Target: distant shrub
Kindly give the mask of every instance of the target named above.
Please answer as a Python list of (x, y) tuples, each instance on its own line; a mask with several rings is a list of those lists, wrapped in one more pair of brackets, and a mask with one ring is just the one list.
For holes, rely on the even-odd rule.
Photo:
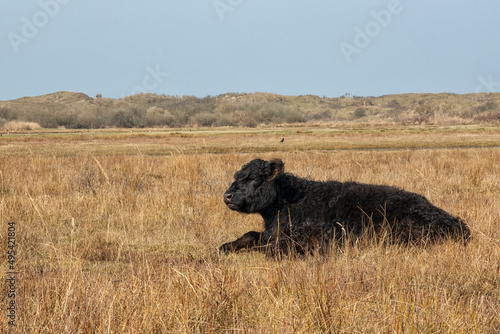
[(15, 121), (12, 121), (5, 123), (2, 127), (3, 130), (8, 131), (23, 131), (36, 130), (41, 128), (41, 126), (37, 123), (33, 122)]
[(398, 101), (394, 99), (390, 101), (384, 106), (387, 108), (395, 109), (399, 109), (400, 107), (400, 105)]
[(4, 119), (8, 121), (16, 119), (16, 114), (14, 111), (7, 107), (0, 107), (0, 119)]
[(287, 112), (284, 116), (284, 119), (285, 123), (305, 123), (306, 121), (305, 117), (302, 112), (296, 111), (289, 111), (291, 112)]
[(100, 107), (99, 108), (77, 112), (74, 112), (68, 115), (67, 122), (63, 122), (59, 119), (58, 125), (67, 127), (65, 128), (80, 129), (91, 129), (104, 128), (108, 125), (110, 121), (110, 117), (109, 113), (104, 108)]
[(124, 128), (129, 128), (138, 127), (140, 128), (145, 126), (145, 116), (146, 112), (138, 108), (133, 108), (129, 110), (119, 110), (112, 118), (113, 125)]
[(259, 123), (257, 119), (256, 118), (255, 113), (243, 111), (237, 111), (236, 113), (235, 111), (235, 116), (238, 121), (238, 126), (249, 127), (256, 127)]
[(224, 114), (219, 116), (216, 125), (219, 126), (237, 126), (238, 124), (237, 118), (232, 115), (224, 115)]
[(262, 124), (296, 123), (302, 123), (306, 121), (303, 113), (300, 109), (293, 106), (288, 106), (281, 103), (272, 102), (270, 103), (260, 103), (253, 105), (247, 105), (246, 112), (252, 112), (252, 117), (257, 123)]
[(206, 112), (202, 112), (192, 117), (191, 118), (192, 123), (201, 126), (214, 126), (217, 121), (217, 116), (211, 113)]
[(331, 112), (328, 110), (326, 110), (320, 113), (316, 114), (310, 116), (310, 119), (317, 121), (324, 120), (331, 120)]
[(234, 103), (226, 102), (228, 101), (222, 101), (224, 102), (220, 102), (215, 109), (215, 113), (221, 115), (225, 115), (233, 113), (238, 109), (238, 105)]
[(146, 113), (146, 126), (151, 127), (159, 127), (166, 126), (170, 127), (174, 126), (175, 120), (173, 115), (168, 111), (163, 108), (156, 106), (149, 108)]
[(354, 111), (353, 116), (355, 118), (361, 118), (366, 116), (367, 115), (366, 110), (367, 109), (362, 108), (358, 108)]
[(500, 120), (500, 111), (496, 110), (498, 111), (490, 111), (482, 113), (473, 117), (474, 122), (475, 121), (484, 122), (499, 122)]
[(481, 113), (492, 110), (497, 109), (498, 107), (496, 103), (492, 101), (488, 101), (477, 106), (472, 107), (472, 110), (470, 110), (474, 113)]
[(432, 114), (432, 110), (431, 106), (427, 105), (418, 105), (420, 106), (416, 107), (415, 112), (419, 115), (423, 115)]
[(386, 114), (387, 117), (392, 118), (395, 120), (399, 119), (402, 113), (402, 110), (398, 109), (391, 109), (387, 111)]

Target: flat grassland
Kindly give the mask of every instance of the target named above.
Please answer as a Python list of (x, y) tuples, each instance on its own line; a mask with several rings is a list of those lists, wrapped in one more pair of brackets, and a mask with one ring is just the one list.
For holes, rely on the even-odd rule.
[[(4, 134), (0, 139), (0, 242), (4, 245), (0, 251), (1, 327), (4, 332), (35, 333), (216, 333), (227, 332), (260, 333), (500, 333), (500, 128), (472, 126), (436, 127), (345, 126), (338, 128), (316, 127), (249, 129), (208, 129), (84, 131), (47, 131)], [(314, 256), (273, 260), (253, 251), (221, 256), (213, 254), (218, 246), (262, 225), (259, 216), (238, 214), (225, 207), (221, 196), (231, 182), (233, 174), (245, 163), (256, 157), (283, 159), (287, 172), (317, 180), (334, 179), (393, 185), (422, 194), (439, 207), (464, 219), (472, 229), (473, 240), (467, 247), (450, 242), (430, 247), (404, 247), (367, 241), (333, 250), (328, 257)], [(7, 316), (8, 224), (15, 221), (16, 257), (16, 326), (9, 325)]]

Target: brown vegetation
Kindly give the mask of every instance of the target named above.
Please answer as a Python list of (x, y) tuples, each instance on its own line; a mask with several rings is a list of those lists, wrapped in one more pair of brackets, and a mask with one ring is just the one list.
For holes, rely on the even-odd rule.
[(40, 129), (40, 125), (37, 123), (32, 122), (14, 121), (10, 121), (2, 125), (0, 125), (0, 130), (9, 131), (25, 131), (36, 130)]
[[(328, 140), (360, 146), (404, 142), (427, 142), (430, 147), (441, 146), (434, 132), (387, 129), (373, 134), (351, 130), (327, 136), (318, 134), (319, 129), (303, 129), (312, 133), (287, 132), (285, 143), (277, 144), (284, 135), (264, 133), (258, 136), (235, 130), (232, 134), (180, 131), (176, 135), (121, 132), (101, 134), (44, 133), (34, 137), (1, 137), (0, 154), (0, 242), (6, 245), (8, 221), (16, 221), (17, 259), (17, 332), (22, 333), (167, 333), (171, 332), (192, 333), (252, 332), (257, 333), (362, 333), (391, 332), (500, 333), (500, 275), (500, 149), (493, 147), (469, 149), (442, 149), (356, 150), (324, 151), (321, 144)], [(221, 196), (231, 182), (234, 171), (254, 157), (282, 158), (293, 174), (320, 180), (335, 179), (394, 185), (422, 194), (447, 211), (464, 219), (472, 229), (474, 240), (466, 247), (452, 242), (427, 248), (391, 246), (369, 242), (346, 246), (327, 257), (313, 256), (302, 259), (269, 260), (259, 253), (242, 253), (219, 257), (212, 254), (220, 244), (250, 229), (260, 230), (260, 218), (253, 215), (242, 215), (227, 209)], [(443, 128), (438, 135), (450, 142), (459, 142), (474, 146), (481, 136), (474, 130), (449, 131)], [(228, 151), (210, 155), (208, 147), (223, 148), (229, 137), (231, 141)], [(499, 130), (491, 130), (486, 136), (498, 146)], [(0, 254), (1, 268), (6, 268), (7, 255), (5, 249)], [(5, 269), (0, 272), (0, 290), (5, 291)], [(0, 317), (0, 328), (10, 328), (3, 313)]]
[(224, 94), (214, 97), (175, 96), (144, 94), (134, 95), (118, 99), (103, 98), (99, 95), (95, 99), (81, 93), (59, 92), (42, 96), (0, 102), (0, 124), (13, 120), (39, 123), (43, 128), (56, 128), (61, 127), (76, 129), (163, 127), (212, 127), (230, 126), (253, 127), (261, 125), (292, 124), (321, 124), (354, 122), (358, 123), (399, 124), (449, 124), (496, 123), (500, 122), (500, 93), (484, 93), (460, 95), (443, 93), (439, 94), (405, 94), (376, 97), (359, 97), (348, 94), (337, 98), (318, 97), (313, 95), (295, 96), (285, 96), (267, 93), (240, 94), (232, 93)]

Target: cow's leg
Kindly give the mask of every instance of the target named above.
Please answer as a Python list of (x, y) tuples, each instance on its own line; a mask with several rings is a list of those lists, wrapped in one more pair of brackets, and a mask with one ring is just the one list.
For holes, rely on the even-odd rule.
[(225, 253), (234, 252), (244, 248), (248, 249), (260, 246), (261, 233), (252, 231), (246, 233), (241, 237), (235, 241), (223, 244), (218, 250)]

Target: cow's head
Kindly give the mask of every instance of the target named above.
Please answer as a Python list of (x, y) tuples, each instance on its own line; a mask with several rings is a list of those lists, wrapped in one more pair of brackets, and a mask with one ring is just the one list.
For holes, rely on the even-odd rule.
[(252, 213), (261, 212), (272, 205), (275, 201), (277, 194), (274, 183), (284, 172), (284, 165), (282, 161), (278, 159), (267, 161), (256, 159), (241, 167), (243, 168), (234, 174), (235, 180), (229, 188), (224, 194), (224, 201), (229, 208), (233, 210), (248, 213)]

